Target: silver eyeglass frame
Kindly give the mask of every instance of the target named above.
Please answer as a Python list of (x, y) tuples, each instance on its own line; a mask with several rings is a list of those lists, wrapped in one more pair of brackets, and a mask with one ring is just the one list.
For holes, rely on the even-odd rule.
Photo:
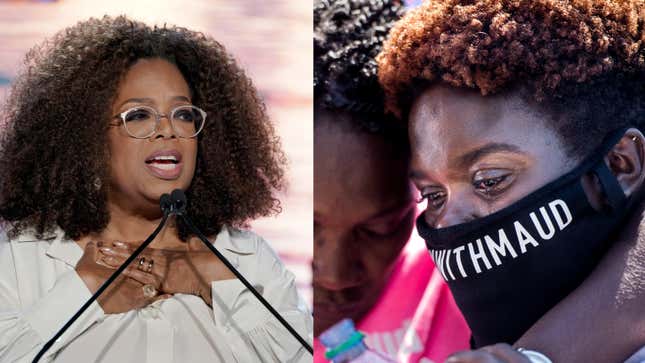
[[(206, 122), (207, 113), (199, 107), (191, 105), (181, 105), (171, 110), (169, 116), (168, 114), (160, 113), (155, 109), (149, 106), (138, 106), (130, 108), (111, 117), (114, 119), (119, 119), (122, 121), (118, 124), (109, 124), (112, 126), (118, 126), (122, 124), (129, 136), (139, 139), (146, 139), (156, 134), (159, 128), (160, 121), (162, 117), (167, 118), (175, 135), (181, 138), (194, 138), (202, 131)], [(202, 114), (203, 121), (200, 128), (191, 136), (182, 136), (174, 126), (173, 117), (176, 111), (186, 108), (194, 108)], [(155, 117), (155, 127), (150, 133), (144, 136), (134, 136), (129, 130), (125, 118), (126, 114), (133, 110), (137, 110), (138, 109), (145, 109), (150, 111)]]

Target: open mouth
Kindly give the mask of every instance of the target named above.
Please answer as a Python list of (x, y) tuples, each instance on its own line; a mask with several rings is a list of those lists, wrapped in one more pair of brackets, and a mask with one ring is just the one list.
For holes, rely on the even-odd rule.
[(176, 179), (181, 173), (182, 166), (181, 161), (182, 158), (180, 153), (175, 150), (163, 150), (155, 152), (146, 158), (145, 163), (148, 169), (156, 176), (163, 179)]
[(148, 160), (146, 160), (146, 163), (153, 166), (157, 168), (168, 170), (173, 169), (179, 162), (176, 157), (172, 156), (161, 156)]

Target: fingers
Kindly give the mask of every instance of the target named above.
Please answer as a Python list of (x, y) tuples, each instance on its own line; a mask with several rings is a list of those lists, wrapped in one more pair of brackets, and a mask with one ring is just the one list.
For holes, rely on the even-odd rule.
[(522, 363), (530, 363), (530, 360), (523, 354), (519, 352), (513, 348), (508, 344), (503, 343), (499, 343), (491, 346), (486, 346), (481, 349), (488, 352), (499, 359), (503, 362)]
[[(118, 261), (119, 265), (129, 258), (135, 250), (128, 247), (120, 247), (117, 245), (110, 245), (100, 244), (98, 247), (99, 252), (106, 257), (110, 257), (109, 261)], [(147, 249), (139, 254), (138, 259), (142, 258), (151, 259), (152, 257), (150, 251)]]
[[(134, 244), (130, 244), (120, 241), (113, 241), (112, 244), (112, 246), (119, 248), (128, 249), (134, 249), (135, 245)], [(136, 246), (140, 245), (138, 244), (138, 242)]]
[[(129, 255), (135, 251), (140, 245), (140, 241), (136, 243), (128, 243), (120, 241), (114, 241), (112, 242), (100, 247), (110, 247), (114, 248), (114, 250), (126, 253)], [(152, 257), (161, 256), (165, 256), (168, 252), (167, 250), (147, 247), (143, 253)]]
[(99, 253), (95, 242), (91, 242), (86, 243), (83, 254), (77, 263), (76, 267), (81, 269), (81, 270), (86, 272), (89, 271), (93, 271), (91, 266), (95, 265)]
[[(147, 284), (153, 284), (158, 290), (161, 285), (161, 277), (152, 271), (148, 272), (142, 271), (137, 268), (137, 265), (131, 264), (121, 274), (132, 279), (144, 285)], [(111, 269), (116, 269), (124, 263), (127, 257), (121, 257), (106, 255), (99, 255), (96, 263)]]
[(447, 358), (446, 363), (509, 363), (497, 359), (489, 353), (485, 351), (479, 350), (474, 351), (465, 351), (456, 353)]
[(121, 249), (133, 251), (140, 246), (143, 241), (129, 242), (117, 241), (113, 241), (111, 242), (103, 242), (102, 245), (103, 247), (107, 247), (107, 246), (119, 248)]
[[(98, 247), (99, 251), (104, 254), (109, 255), (125, 258), (122, 260), (124, 260), (130, 256), (136, 249), (136, 247), (122, 242), (115, 241), (111, 243), (103, 243), (99, 242)], [(147, 248), (138, 255), (147, 259), (154, 259), (157, 261), (161, 261), (162, 258), (166, 259), (171, 252), (165, 250), (149, 248)]]
[(517, 351), (507, 344), (500, 343), (482, 348), (478, 350), (460, 352), (452, 355), (444, 362), (449, 363), (530, 363), (527, 357)]
[(167, 299), (173, 296), (172, 294), (161, 294), (163, 295), (159, 295), (151, 299), (151, 303), (155, 302), (155, 301)]
[[(164, 276), (163, 268), (167, 261), (161, 256), (156, 256), (152, 257), (144, 252), (139, 255), (127, 268), (129, 270), (135, 270), (153, 274), (159, 276)], [(97, 257), (97, 263), (103, 264), (107, 267), (113, 268), (117, 268), (123, 264), (130, 257), (130, 253), (123, 253), (112, 248), (102, 247), (99, 249), (100, 253)]]
[(92, 259), (93, 260), (94, 260), (96, 256), (98, 251), (96, 242), (92, 241), (89, 241), (85, 246), (83, 257), (87, 257)]
[[(98, 248), (101, 253), (108, 255), (119, 257), (123, 257), (125, 261), (132, 253), (133, 252), (126, 248), (121, 248), (114, 246), (104, 246), (104, 245)], [(146, 256), (146, 252), (145, 251), (140, 254), (140, 256)]]
[[(113, 255), (109, 252), (105, 252), (100, 250), (96, 257), (96, 263), (112, 269), (118, 268), (125, 262), (127, 258)], [(131, 264), (128, 268), (132, 268)]]
[(161, 286), (161, 282), (159, 278), (155, 275), (134, 269), (127, 269), (123, 271), (123, 275), (128, 277), (144, 285), (148, 285), (149, 284), (154, 286), (158, 291)]

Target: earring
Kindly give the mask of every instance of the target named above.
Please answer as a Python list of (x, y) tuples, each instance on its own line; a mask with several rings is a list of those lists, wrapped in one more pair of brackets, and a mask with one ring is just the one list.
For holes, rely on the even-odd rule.
[(102, 182), (100, 178), (100, 177), (97, 176), (94, 178), (93, 185), (96, 191), (100, 190), (102, 186)]

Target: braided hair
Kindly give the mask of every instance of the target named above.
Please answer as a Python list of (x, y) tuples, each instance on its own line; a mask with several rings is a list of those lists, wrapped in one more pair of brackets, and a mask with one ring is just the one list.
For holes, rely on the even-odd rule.
[(384, 94), (378, 82), (376, 56), (381, 50), (382, 44), (395, 21), (402, 16), (404, 8), (399, 2), (391, 0), (317, 0), (314, 4), (314, 93), (316, 110), (341, 111), (349, 115), (354, 129), (371, 133), (384, 133), (397, 125), (384, 111)]

